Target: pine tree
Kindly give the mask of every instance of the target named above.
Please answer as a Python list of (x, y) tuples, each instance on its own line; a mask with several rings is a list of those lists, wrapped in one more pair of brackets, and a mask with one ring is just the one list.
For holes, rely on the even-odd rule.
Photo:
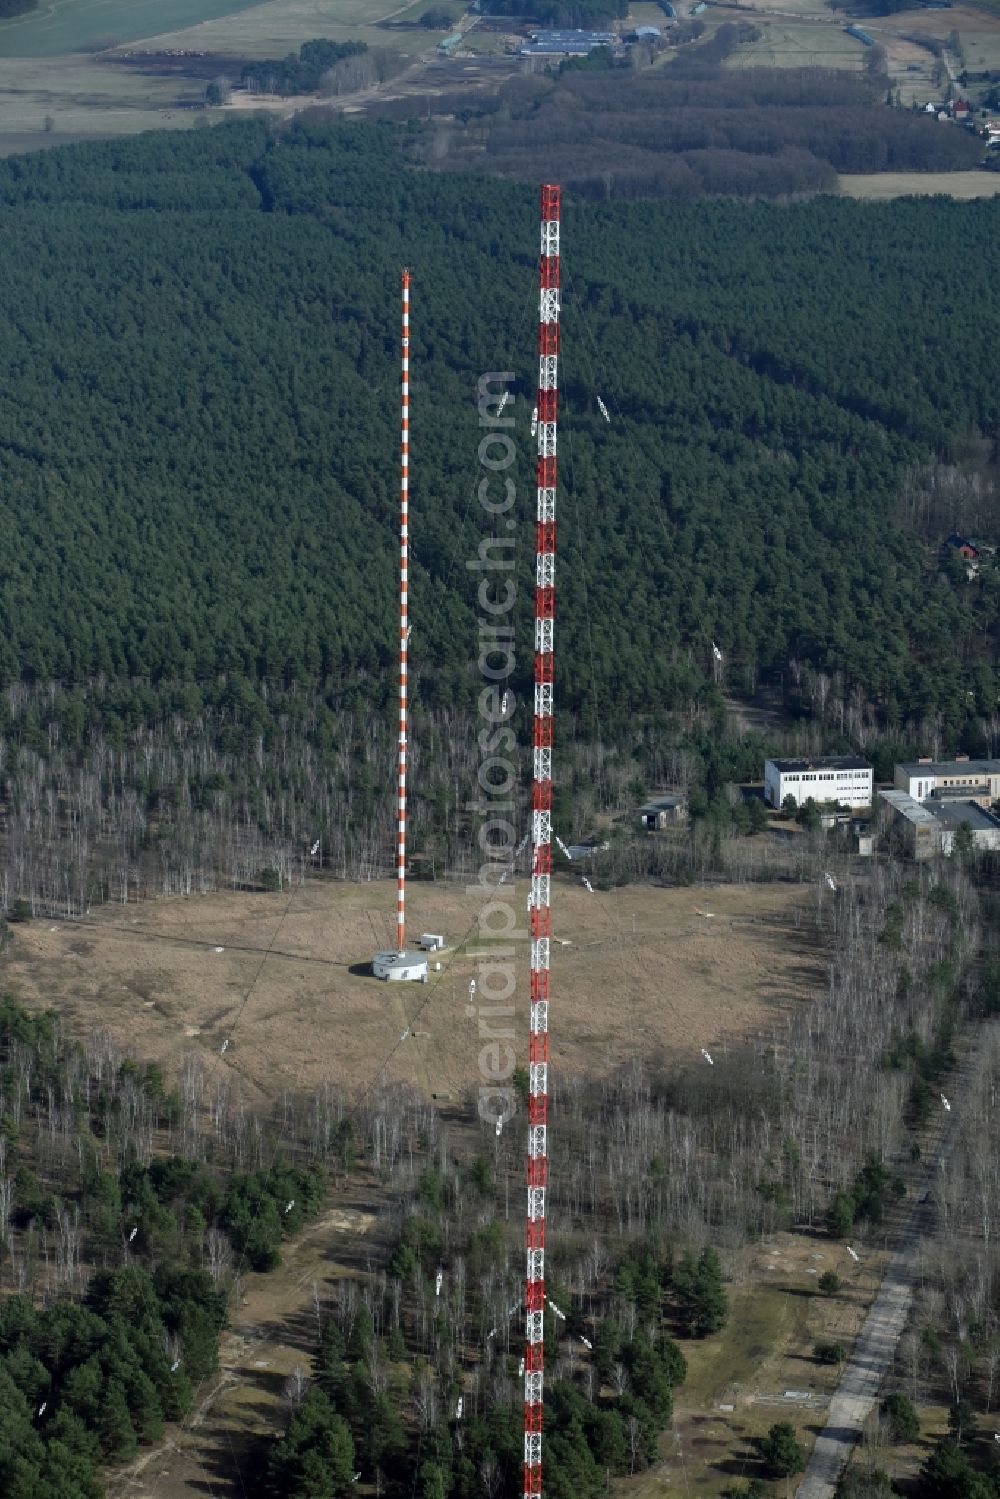
[(715, 1250), (706, 1246), (695, 1264), (691, 1255), (686, 1256), (677, 1275), (677, 1289), (682, 1319), (690, 1336), (702, 1337), (719, 1330), (724, 1326), (728, 1312), (728, 1299), (724, 1290), (721, 1265)]
[(882, 1401), (881, 1411), (886, 1422), (891, 1440), (895, 1443), (908, 1443), (916, 1440), (920, 1433), (920, 1424), (918, 1414), (915, 1407), (909, 1398), (899, 1393), (894, 1393)]
[(952, 1437), (939, 1440), (921, 1470), (921, 1492), (929, 1499), (970, 1499), (973, 1492), (973, 1473), (969, 1460)]
[(155, 1388), (151, 1380), (145, 1372), (140, 1370), (133, 1376), (129, 1386), (129, 1408), (132, 1421), (138, 1439), (142, 1442), (153, 1442), (161, 1436), (163, 1431), (163, 1411)]
[(98, 1421), (98, 1431), (104, 1456), (110, 1460), (118, 1462), (132, 1456), (137, 1448), (136, 1434), (131, 1420), (124, 1386), (118, 1378), (112, 1378), (107, 1384)]
[(424, 1463), (420, 1469), (420, 1489), (421, 1499), (446, 1499), (446, 1492), (445, 1473), (439, 1465), (432, 1463)]
[(789, 1422), (778, 1422), (771, 1426), (766, 1437), (757, 1439), (757, 1446), (762, 1458), (776, 1477), (787, 1477), (801, 1471), (805, 1464), (805, 1455), (797, 1440), (794, 1426)]

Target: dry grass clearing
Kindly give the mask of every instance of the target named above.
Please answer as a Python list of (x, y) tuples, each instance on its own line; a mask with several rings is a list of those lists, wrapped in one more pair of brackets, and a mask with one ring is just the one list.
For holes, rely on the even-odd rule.
[[(198, 1049), (241, 1078), (252, 1096), (271, 1095), (282, 1087), (310, 1089), (331, 1078), (357, 1089), (381, 1074), (456, 1099), (479, 1077), (480, 1027), (469, 1005), (469, 981), (481, 971), (474, 947), (481, 899), (448, 884), (414, 884), (410, 894), (410, 931), (441, 931), (455, 944), (427, 985), (376, 982), (368, 967), (373, 952), (391, 945), (395, 887), (389, 881), (360, 885), (317, 881), (288, 894), (220, 894), (102, 910), (84, 922), (38, 921), (19, 928), (0, 964), (0, 985), (25, 1005), (58, 1008), (78, 1035), (106, 1027), (118, 1042), (176, 1074), (185, 1051)], [(554, 897), (552, 1052), (559, 1069), (598, 1072), (630, 1056), (669, 1050), (697, 1056), (698, 1049), (771, 1027), (785, 1009), (810, 1000), (822, 984), (824, 953), (812, 934), (811, 893), (792, 885), (734, 886), (711, 890), (634, 887), (592, 896), (579, 886), (555, 882)], [(517, 1050), (524, 1059), (528, 986), (524, 880), (509, 896), (521, 930), (515, 942)]]
[(839, 181), (841, 193), (855, 198), (877, 200), (916, 195), (944, 195), (963, 200), (1000, 194), (1000, 172), (974, 171), (940, 173), (885, 173), (866, 175), (841, 175)]
[[(413, 884), (409, 895), (411, 929), (443, 931), (454, 944), (428, 986), (378, 983), (366, 971), (372, 952), (391, 943), (395, 890), (391, 881), (356, 886), (319, 880), (289, 894), (192, 897), (100, 911), (85, 922), (38, 921), (19, 927), (0, 963), (0, 986), (29, 1006), (58, 1007), (77, 1035), (106, 1027), (123, 1046), (176, 1072), (186, 1050), (203, 1049), (214, 1068), (233, 1069), (257, 1098), (335, 1078), (354, 1088), (371, 1081), (386, 1058), (385, 1076), (456, 1096), (478, 1077), (479, 1029), (468, 1013), (469, 980), (477, 971), (479, 898), (450, 885)], [(812, 934), (813, 892), (790, 884), (669, 890), (637, 886), (597, 896), (558, 880), (554, 888), (553, 1057), (559, 1069), (602, 1069), (632, 1054), (664, 1050), (694, 1056), (702, 1044), (723, 1050), (728, 1038), (770, 1027), (789, 1006), (809, 1001), (821, 985), (826, 955)], [(255, 1438), (279, 1428), (287, 1410), (283, 1385), (297, 1364), (306, 1367), (315, 1335), (315, 1294), (327, 1302), (339, 1278), (363, 1272), (369, 1252), (378, 1255), (375, 1183), (356, 1183), (284, 1253), (280, 1271), (246, 1278), (221, 1349), (221, 1372), (192, 1419), (112, 1480), (112, 1496), (154, 1491), (162, 1499), (201, 1491), (239, 1494), (237, 1468), (249, 1459)], [(762, 1387), (754, 1371), (771, 1332), (756, 1324), (799, 1327), (800, 1303), (786, 1296), (791, 1313), (774, 1310), (785, 1280), (742, 1261), (722, 1360), (709, 1344), (691, 1346), (692, 1389), (679, 1420), (682, 1440), (700, 1441), (713, 1390), (745, 1378), (748, 1389)], [(526, 939), (519, 933), (516, 948), (519, 1053), (523, 1060), (528, 987)], [(525, 924), (525, 880), (509, 891), (518, 926)], [(753, 1280), (765, 1282), (761, 1313), (751, 1302)], [(730, 1458), (740, 1430), (720, 1427)], [(661, 1475), (670, 1477), (675, 1459), (666, 1452)], [(402, 1043), (399, 1036), (411, 1023), (415, 1036)], [(740, 1422), (757, 1418), (741, 1406)]]

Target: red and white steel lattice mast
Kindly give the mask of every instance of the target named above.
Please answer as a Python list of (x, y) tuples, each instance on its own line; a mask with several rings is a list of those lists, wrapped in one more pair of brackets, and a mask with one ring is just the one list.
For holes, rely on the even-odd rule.
[(549, 955), (551, 934), (550, 906), (554, 652), (556, 457), (560, 274), (559, 245), (560, 187), (544, 184), (541, 189), (537, 423), (537, 483), (533, 762), (531, 825), (529, 1109), (526, 1248), (526, 1345), (524, 1383), (524, 1499), (538, 1499), (542, 1492), (542, 1456), (545, 1292), (544, 1263), (547, 1169)]
[(410, 272), (406, 268), (402, 272), (401, 378), (400, 587), (399, 696), (398, 778), (397, 899), (396, 950), (402, 955), (405, 947), (406, 800), (408, 704), (407, 667), (409, 626), (408, 621), (408, 470), (409, 444), (409, 314)]

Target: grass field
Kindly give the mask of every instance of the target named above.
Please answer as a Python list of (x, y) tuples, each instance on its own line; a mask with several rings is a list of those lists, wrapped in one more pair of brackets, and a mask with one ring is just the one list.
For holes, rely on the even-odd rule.
[(255, 0), (43, 0), (34, 14), (0, 23), (0, 57), (47, 57), (130, 43), (167, 29), (174, 30), (254, 6)]
[(859, 71), (863, 65), (864, 46), (844, 33), (841, 27), (806, 21), (799, 22), (781, 17), (766, 18), (762, 14), (754, 21), (761, 33), (760, 40), (740, 46), (727, 65), (736, 68), (768, 66), (781, 67), (825, 67)]
[(973, 67), (985, 62), (987, 66), (996, 65), (995, 59), (1000, 55), (1000, 9), (993, 11), (962, 5), (955, 5), (946, 10), (917, 9), (897, 12), (890, 17), (878, 17), (864, 23), (866, 29), (899, 33), (921, 33), (944, 40), (954, 31), (958, 32), (966, 57), (967, 66)]
[(158, 127), (178, 128), (192, 123), (198, 116), (191, 106), (204, 99), (204, 82), (175, 77), (150, 77), (129, 68), (112, 65), (79, 54), (52, 58), (0, 59), (0, 154), (55, 145), (63, 141), (113, 134), (126, 134)]
[(92, 55), (98, 47), (137, 41), (165, 22), (184, 23), (233, 10), (248, 0), (56, 0), (33, 15), (0, 24), (0, 156), (109, 135), (131, 134), (157, 127), (176, 128), (191, 124), (197, 116), (192, 108), (204, 98), (204, 82), (182, 77), (152, 77)]
[[(255, 1097), (287, 1087), (312, 1089), (328, 1079), (362, 1087), (387, 1057), (385, 1076), (457, 1099), (478, 1080), (479, 1021), (467, 1012), (470, 979), (479, 971), (465, 944), (452, 951), (428, 985), (378, 983), (368, 969), (372, 952), (391, 945), (395, 890), (391, 881), (357, 885), (316, 882), (287, 895), (218, 895), (104, 910), (85, 923), (36, 922), (20, 929), (0, 963), (0, 984), (27, 1005), (56, 1005), (78, 1035), (106, 1027), (119, 1043), (177, 1073), (184, 1053), (194, 1048), (242, 1079)], [(654, 1056), (665, 1048), (697, 1057), (700, 1048), (770, 1027), (786, 1008), (806, 1002), (821, 987), (824, 953), (807, 934), (810, 893), (786, 884), (686, 891), (632, 887), (604, 896), (559, 882), (554, 892), (555, 934), (552, 965), (561, 1023), (553, 1028), (554, 1055), (559, 1069), (600, 1071), (631, 1055)], [(476, 921), (480, 902), (454, 886), (414, 884), (411, 893), (411, 931), (441, 931), (458, 944)], [(516, 1050), (526, 1054), (527, 941), (516, 941)], [(524, 882), (511, 899), (518, 913), (524, 912)]]
[(663, 31), (668, 25), (664, 12), (654, 0), (637, 0), (629, 8), (628, 14), (623, 25), (623, 30), (627, 31), (638, 26), (653, 26)]
[[(265, 0), (261, 3), (198, 24), (170, 29), (161, 25), (156, 36), (147, 38), (148, 50), (177, 49), (212, 52), (249, 57), (283, 56), (306, 40), (321, 37), (334, 41), (356, 40), (414, 57), (432, 48), (445, 32), (435, 32), (409, 26), (402, 29), (377, 24), (384, 21), (412, 21), (431, 5), (409, 0), (311, 0)], [(450, 7), (457, 16), (462, 13), (458, 5)]]
[[(824, 1424), (829, 1400), (838, 1380), (837, 1367), (819, 1363), (812, 1352), (816, 1341), (840, 1342), (850, 1348), (866, 1314), (885, 1257), (872, 1252), (860, 1274), (840, 1244), (803, 1234), (784, 1233), (731, 1257), (730, 1266), (735, 1281), (727, 1287), (731, 1311), (723, 1332), (703, 1341), (683, 1343), (689, 1376), (676, 1395), (674, 1425), (661, 1441), (661, 1463), (620, 1491), (634, 1499), (652, 1499), (675, 1492), (707, 1498), (721, 1495), (733, 1482), (763, 1475), (753, 1447), (753, 1437), (764, 1435), (773, 1421), (790, 1420), (807, 1451)], [(817, 1294), (818, 1277), (831, 1268), (842, 1278), (842, 1290), (833, 1298)]]
[[(941, 95), (941, 89), (932, 83), (933, 55), (905, 37), (917, 33), (944, 41), (956, 30), (961, 40), (965, 66), (974, 71), (1000, 67), (1000, 0), (994, 9), (957, 5), (942, 11), (919, 9), (866, 19), (863, 25), (886, 51), (889, 71), (905, 103)], [(851, 18), (843, 11), (832, 10), (825, 0), (741, 0), (740, 10), (752, 12), (765, 34), (759, 42), (741, 47), (729, 66), (827, 66), (861, 69), (867, 49), (843, 30)]]
[[(412, 884), (408, 903), (413, 930), (443, 930), (454, 944), (430, 985), (381, 985), (365, 972), (371, 953), (391, 939), (395, 889), (391, 881), (360, 885), (316, 881), (289, 894), (217, 895), (105, 909), (85, 923), (34, 922), (18, 927), (0, 962), (0, 985), (25, 1003), (59, 1007), (77, 1034), (106, 1028), (143, 1058), (159, 1058), (174, 1076), (186, 1051), (201, 1050), (214, 1073), (240, 1079), (258, 1097), (335, 1078), (360, 1091), (389, 1057), (383, 1076), (454, 1097), (478, 1079), (479, 1025), (468, 1016), (469, 978), (477, 971), (468, 938), (481, 904), (456, 886)], [(561, 880), (554, 887), (552, 1057), (558, 1071), (602, 1069), (635, 1053), (696, 1057), (702, 1044), (724, 1052), (728, 1039), (769, 1028), (793, 1005), (809, 1002), (822, 989), (825, 950), (810, 937), (813, 892), (789, 884), (687, 889), (633, 887), (597, 896)], [(781, 1234), (761, 1247), (727, 1256), (733, 1314), (722, 1337), (684, 1345), (691, 1373), (676, 1412), (680, 1451), (665, 1437), (662, 1462), (637, 1484), (649, 1496), (688, 1481), (692, 1495), (716, 1494), (750, 1451), (748, 1439), (776, 1418), (771, 1404), (788, 1386), (817, 1392), (792, 1418), (810, 1422), (834, 1374), (809, 1358), (814, 1337), (851, 1329), (860, 1314), (852, 1287), (836, 1303), (812, 1296), (817, 1270), (835, 1262), (836, 1249)], [(168, 1499), (226, 1482), (251, 1439), (278, 1428), (288, 1414), (283, 1383), (296, 1364), (306, 1366), (315, 1330), (314, 1293), (325, 1301), (339, 1279), (362, 1271), (378, 1235), (378, 1184), (358, 1182), (286, 1251), (281, 1269), (266, 1276), (246, 1275), (221, 1350), (221, 1371), (193, 1421), (112, 1479), (113, 1499), (151, 1487)], [(517, 939), (517, 1047), (523, 1060), (526, 1039), (527, 943)], [(511, 891), (511, 906), (524, 921), (524, 880)], [(416, 1038), (399, 1043), (410, 1025)]]
[[(943, 41), (957, 31), (961, 48), (961, 56), (952, 54), (952, 67), (959, 72), (963, 66), (974, 72), (1000, 69), (1000, 13), (959, 5), (944, 11), (918, 10), (899, 12), (888, 18), (874, 18), (865, 26), (886, 51), (891, 72), (899, 84), (904, 104), (915, 98), (920, 102), (941, 97), (942, 89), (932, 83), (933, 56), (926, 50), (900, 39), (903, 34), (928, 36)], [(910, 72), (911, 64), (920, 67), (920, 73)]]
[(948, 173), (888, 173), (865, 175), (841, 175), (839, 181), (841, 193), (855, 198), (876, 200), (915, 195), (943, 195), (963, 200), (1000, 194), (1000, 172), (986, 171), (965, 171)]
[[(0, 25), (0, 156), (78, 140), (133, 133), (154, 128), (181, 128), (205, 118), (197, 107), (204, 98), (205, 77), (160, 76), (110, 60), (96, 49), (117, 46), (132, 52), (216, 53), (226, 58), (284, 56), (308, 39), (359, 40), (410, 59), (428, 53), (445, 33), (390, 23), (416, 20), (431, 0), (243, 0), (56, 0), (36, 15)], [(464, 0), (443, 0), (455, 21), (464, 12)]]

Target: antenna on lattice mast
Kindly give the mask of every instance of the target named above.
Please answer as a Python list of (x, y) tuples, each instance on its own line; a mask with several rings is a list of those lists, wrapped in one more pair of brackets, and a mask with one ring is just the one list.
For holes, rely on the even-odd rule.
[(375, 977), (391, 981), (428, 981), (428, 961), (425, 952), (405, 950), (406, 818), (407, 795), (406, 788), (408, 745), (408, 646), (410, 631), (408, 615), (409, 531), (409, 326), (410, 272), (404, 268), (401, 274), (401, 384), (400, 489), (400, 576), (398, 766), (396, 796), (397, 818), (396, 859), (397, 882), (396, 945), (394, 950), (375, 954), (371, 963)]
[(408, 714), (407, 667), (409, 629), (408, 620), (408, 473), (409, 441), (409, 309), (410, 271), (403, 268), (401, 282), (402, 307), (401, 336), (401, 405), (400, 556), (399, 712), (398, 769), (397, 907), (396, 946), (401, 955), (405, 948), (406, 808), (406, 781)]
[(541, 226), (538, 339), (536, 564), (532, 816), (531, 826), (529, 1108), (526, 1247), (526, 1347), (524, 1381), (524, 1456), (523, 1499), (540, 1499), (542, 1492), (542, 1456), (545, 1292), (544, 1257), (547, 1174), (548, 1042), (551, 846), (554, 645), (557, 386), (559, 335), (559, 244), (560, 188), (543, 184), (540, 205)]

